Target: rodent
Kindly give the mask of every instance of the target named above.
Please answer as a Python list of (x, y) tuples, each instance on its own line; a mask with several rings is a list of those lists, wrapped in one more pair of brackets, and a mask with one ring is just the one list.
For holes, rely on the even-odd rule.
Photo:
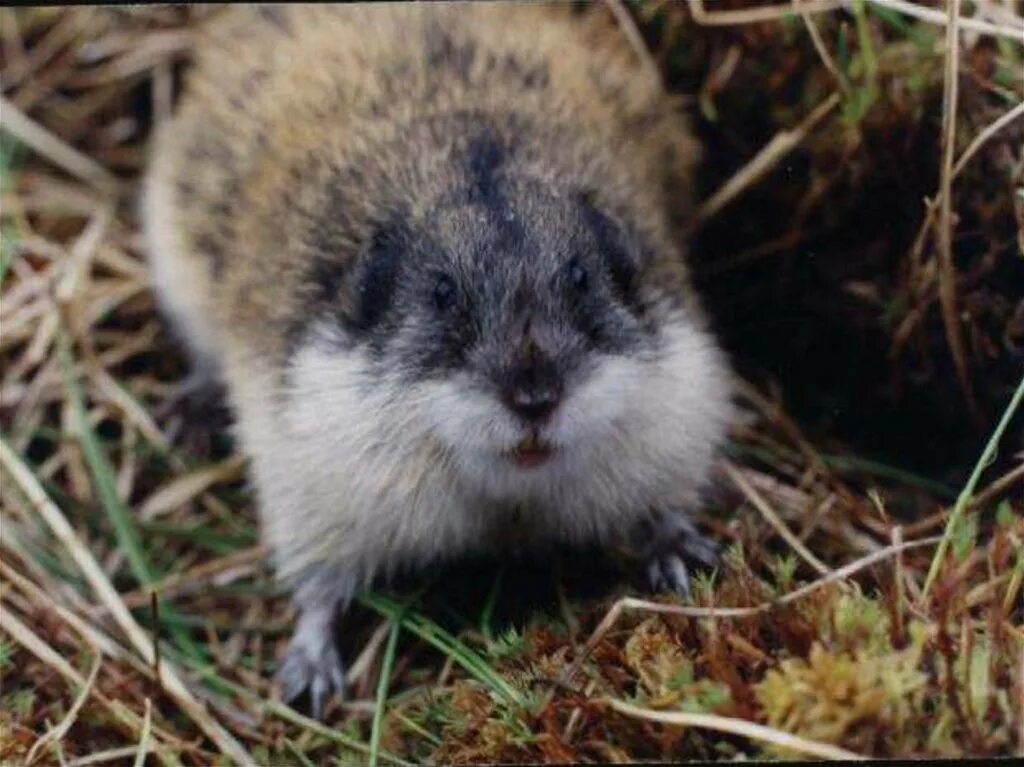
[(262, 532), (299, 611), (297, 627), (279, 672), (286, 700), (307, 693), (318, 716), (328, 696), (343, 689), (342, 663), (331, 630), (356, 590), (403, 567), (424, 567), (463, 554), (642, 538), (653, 586), (686, 590), (688, 561), (712, 562), (713, 548), (688, 521), (733, 417), (733, 375), (689, 280), (684, 235), (699, 148), (676, 104), (651, 80), (617, 30), (602, 18), (563, 6), (432, 3), (411, 5), (240, 7), (227, 10), (203, 31), (179, 110), (155, 140), (144, 193), (144, 222), (158, 300), (188, 345), (197, 369), (224, 381), (258, 497)]

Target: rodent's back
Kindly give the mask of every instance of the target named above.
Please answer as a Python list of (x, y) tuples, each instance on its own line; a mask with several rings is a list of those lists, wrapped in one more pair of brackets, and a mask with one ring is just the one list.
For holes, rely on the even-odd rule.
[[(678, 254), (670, 224), (685, 212), (690, 167), (697, 152), (670, 103), (645, 75), (616, 32), (592, 17), (584, 23), (570, 17), (570, 9), (516, 4), (297, 6), (229, 9), (199, 36), (196, 61), (179, 114), (158, 139), (151, 180), (167, 202), (165, 212), (181, 241), (181, 254), (204, 279), (196, 282), (197, 300), (218, 337), (241, 340), (252, 353), (278, 360), (287, 346), (290, 330), (309, 301), (318, 212), (330, 203), (331, 186), (323, 179), (342, 173), (346, 236), (354, 244), (381, 214), (382, 200), (403, 194), (406, 209), (427, 207), (450, 186), (442, 155), (460, 139), (460, 121), (482, 116), (523, 146), (516, 159), (530, 173), (557, 181), (564, 176), (601, 189), (635, 220), (648, 223), (651, 238), (665, 243), (663, 253)], [(670, 278), (677, 278), (680, 263), (665, 266)]]

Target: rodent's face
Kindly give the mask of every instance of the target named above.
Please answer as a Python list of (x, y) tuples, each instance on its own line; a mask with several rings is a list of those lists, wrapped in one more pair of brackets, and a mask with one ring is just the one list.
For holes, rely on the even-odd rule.
[[(690, 312), (679, 284), (658, 284), (650, 269), (655, 260), (672, 280), (668, 257), (653, 259), (641, 234), (594, 193), (525, 177), (495, 179), (496, 160), (479, 147), (470, 153), (468, 181), (415, 216), (397, 211), (362, 240), (362, 255), (343, 277), (328, 283), (337, 363), (310, 363), (306, 392), (361, 389), (363, 399), (339, 401), (337, 407), (375, 410), (357, 429), (386, 453), (425, 438), (441, 446), (456, 469), (489, 485), (496, 495), (513, 496), (528, 486), (548, 492), (571, 475), (588, 476), (617, 460), (642, 461), (648, 473), (679, 461), (680, 452), (711, 450), (701, 443), (717, 443), (720, 418), (703, 416), (710, 389), (720, 385), (722, 367), (713, 342)], [(326, 397), (320, 411), (333, 408)]]
[(578, 423), (590, 417), (580, 410), (586, 389), (616, 357), (641, 355), (655, 343), (637, 282), (637, 267), (642, 256), (624, 229), (583, 193), (553, 194), (532, 183), (509, 189), (500, 199), (459, 199), (437, 208), (421, 221), (395, 220), (379, 229), (361, 275), (359, 308), (351, 323), (355, 335), (364, 337), (382, 371), (400, 371), (408, 383), (453, 394), (437, 415), (440, 436), (457, 445), (474, 444), (526, 469), (543, 463), (566, 436), (566, 421)]

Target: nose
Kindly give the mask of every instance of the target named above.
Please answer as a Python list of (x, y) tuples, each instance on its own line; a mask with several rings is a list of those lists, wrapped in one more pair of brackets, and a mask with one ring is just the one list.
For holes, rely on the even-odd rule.
[(530, 422), (542, 422), (548, 419), (557, 406), (560, 400), (560, 394), (552, 388), (535, 389), (521, 388), (513, 388), (508, 397), (508, 405), (515, 414), (524, 420)]
[(562, 394), (560, 382), (552, 365), (543, 363), (534, 363), (521, 368), (512, 374), (505, 389), (504, 396), (506, 406), (522, 420), (532, 423), (539, 423), (548, 419), (559, 404)]

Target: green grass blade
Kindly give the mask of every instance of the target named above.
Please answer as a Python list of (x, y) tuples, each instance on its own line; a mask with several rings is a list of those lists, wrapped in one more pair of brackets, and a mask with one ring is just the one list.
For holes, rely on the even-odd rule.
[(85, 408), (83, 391), (74, 374), (71, 354), (66, 336), (61, 336), (61, 367), (66, 388), (69, 394), (76, 425), (76, 435), (102, 507), (114, 529), (118, 544), (124, 553), (136, 581), (143, 587), (152, 583), (157, 579), (143, 550), (140, 538), (128, 510), (118, 496), (114, 473), (88, 420), (88, 415)]
[(380, 738), (390, 679), (394, 663), (401, 626), (401, 616), (392, 619), (389, 635), (382, 662), (376, 695), (376, 703), (372, 723), (370, 744), (369, 763), (370, 767), (377, 767), (379, 756)]
[(1000, 441), (1018, 407), (1024, 397), (1024, 379), (1023, 377), (974, 468), (964, 488), (958, 498), (948, 521), (943, 535), (930, 566), (921, 596), (922, 602), (926, 597), (942, 566), (955, 532), (960, 528), (961, 522), (984, 470), (994, 458)]
[(512, 686), (476, 652), (432, 621), (421, 615), (411, 612), (402, 616), (403, 607), (391, 600), (381, 596), (364, 592), (359, 598), (359, 602), (391, 619), (400, 618), (403, 627), (433, 646), (448, 655), (479, 681), (507, 700), (519, 705), (524, 705), (521, 694)]
[(503, 582), (505, 573), (505, 568), (500, 568), (496, 576), (492, 588), (488, 594), (487, 598), (482, 610), (480, 621), (480, 626), (481, 632), (488, 642), (493, 641), (493, 633), (491, 627), (491, 623)]
[(292, 754), (295, 758), (299, 760), (301, 767), (315, 767), (314, 763), (309, 760), (306, 756), (292, 740), (285, 738), (284, 742), (286, 747)]
[(865, 5), (865, 0), (855, 0), (853, 9), (861, 59), (863, 64), (866, 83), (874, 83), (877, 76), (878, 62), (871, 29), (867, 19), (867, 11)]
[[(369, 745), (353, 738), (343, 732), (303, 715), (281, 702), (264, 698), (244, 686), (219, 676), (212, 665), (199, 663), (184, 658), (184, 663), (204, 679), (215, 678), (218, 685), (235, 695), (257, 706), (265, 712), (333, 742), (357, 752), (368, 756), (370, 751)], [(412, 767), (411, 763), (381, 749), (379, 753), (384, 758), (402, 767)]]
[[(114, 529), (118, 544), (125, 555), (136, 581), (143, 587), (149, 586), (156, 582), (159, 576), (153, 569), (145, 552), (131, 514), (117, 494), (115, 474), (88, 420), (83, 391), (75, 376), (73, 360), (68, 337), (63, 331), (60, 335), (60, 362), (65, 385), (69, 395), (76, 424), (76, 435), (101, 505)], [(200, 661), (206, 657), (202, 649), (179, 624), (170, 623), (170, 632), (175, 642), (189, 655)], [(176, 616), (178, 612), (160, 600), (157, 608), (168, 617)]]
[(937, 496), (951, 500), (956, 497), (956, 490), (940, 482), (916, 474), (907, 470), (867, 458), (850, 455), (821, 454), (820, 456), (825, 465), (841, 473), (850, 474), (860, 472), (884, 479), (896, 481), (909, 486), (915, 486)]
[[(5, 194), (14, 187), (15, 180), (24, 150), (24, 146), (13, 137), (0, 131), (0, 195)], [(0, 219), (0, 285), (1, 287), (14, 260), (14, 251), (17, 240), (18, 231), (15, 225), (7, 219)]]
[[(822, 453), (818, 454), (825, 466), (843, 475), (854, 476), (861, 474), (894, 481), (926, 491), (940, 498), (951, 501), (957, 499), (957, 491), (953, 488), (935, 480), (917, 474), (911, 471), (876, 460), (854, 455), (842, 455)], [(743, 457), (748, 456), (761, 460), (770, 466), (778, 457), (791, 461), (798, 461), (801, 457), (798, 452), (781, 446), (775, 446), (771, 449), (735, 443), (731, 443), (726, 447), (728, 454)]]
[(395, 715), (408, 729), (413, 731), (436, 748), (439, 748), (443, 742), (439, 737), (425, 729), (425, 728), (413, 720), (397, 711)]

